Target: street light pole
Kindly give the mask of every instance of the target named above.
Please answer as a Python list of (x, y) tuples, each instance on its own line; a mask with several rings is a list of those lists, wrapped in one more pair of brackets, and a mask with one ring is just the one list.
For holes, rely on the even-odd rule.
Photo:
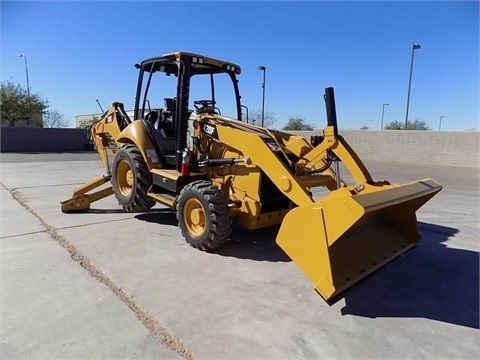
[(412, 74), (413, 68), (414, 54), (415, 50), (420, 48), (420, 45), (415, 43), (413, 44), (412, 45), (412, 51), (410, 68), (409, 83), (408, 87), (407, 102), (406, 110), (405, 127), (404, 129), (407, 130), (409, 106), (410, 96), (411, 86)]
[(381, 130), (383, 130), (384, 116), (385, 105), (386, 106), (390, 105), (388, 103), (384, 103), (382, 107), (382, 115), (381, 126)]
[(28, 70), (27, 59), (25, 54), (21, 53), (20, 55), (19, 53), (19, 57), (23, 57), (24, 59), (26, 75), (27, 87), (27, 94), (29, 98), (30, 96), (30, 92), (29, 79)]
[(442, 118), (445, 118), (445, 116), (440, 116), (439, 123), (439, 131), (441, 131), (441, 128)]
[(25, 54), (21, 53), (20, 55), (19, 53), (19, 57), (23, 57), (24, 59), (26, 76), (27, 86), (27, 95), (28, 117), (27, 124), (29, 124), (31, 119), (30, 97), (30, 90), (29, 81), (28, 70), (27, 59)]
[(265, 95), (265, 79), (266, 67), (264, 66), (259, 66), (259, 70), (263, 71), (263, 77), (262, 88), (263, 92), (262, 99), (262, 119), (261, 124), (263, 128), (264, 126), (264, 113)]

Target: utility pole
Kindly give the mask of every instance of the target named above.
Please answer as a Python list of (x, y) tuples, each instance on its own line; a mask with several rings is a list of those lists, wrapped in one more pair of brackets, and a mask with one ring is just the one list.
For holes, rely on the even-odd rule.
[(28, 97), (30, 97), (30, 93), (29, 78), (28, 70), (27, 59), (25, 54), (21, 53), (20, 55), (19, 53), (19, 57), (23, 57), (24, 59), (26, 75), (27, 87), (27, 93)]
[(385, 106), (386, 106), (390, 105), (388, 103), (384, 103), (382, 107), (382, 113), (381, 126), (381, 130), (383, 130), (384, 116)]
[(406, 110), (405, 125), (404, 129), (407, 130), (408, 122), (409, 103), (410, 99), (411, 86), (413, 67), (414, 57), (414, 53), (416, 49), (420, 49), (421, 45), (415, 43), (411, 45), (412, 51), (410, 68), (409, 83), (408, 88), (407, 101)]
[(264, 114), (265, 96), (265, 79), (266, 67), (264, 66), (259, 66), (259, 70), (263, 71), (263, 78), (262, 87), (263, 91), (262, 100), (262, 115), (261, 126), (264, 127)]
[(439, 123), (439, 131), (441, 131), (441, 128), (442, 118), (445, 118), (445, 116), (440, 116)]
[(29, 124), (32, 116), (31, 117), (30, 98), (30, 93), (29, 78), (28, 71), (27, 58), (25, 54), (21, 53), (20, 55), (19, 53), (19, 57), (23, 57), (24, 59), (26, 76), (27, 86), (27, 95), (28, 117), (27, 124)]

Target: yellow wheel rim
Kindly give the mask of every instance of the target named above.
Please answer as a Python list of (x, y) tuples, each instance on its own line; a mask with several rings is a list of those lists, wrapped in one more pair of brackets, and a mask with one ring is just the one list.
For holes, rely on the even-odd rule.
[(117, 170), (117, 181), (118, 187), (122, 195), (126, 197), (130, 196), (133, 187), (134, 181), (133, 172), (129, 163), (127, 160), (121, 160), (118, 165)]
[(183, 213), (183, 217), (185, 225), (190, 234), (194, 236), (198, 236), (202, 235), (205, 230), (206, 225), (205, 212), (204, 208), (198, 199), (194, 198), (189, 198), (185, 203)]

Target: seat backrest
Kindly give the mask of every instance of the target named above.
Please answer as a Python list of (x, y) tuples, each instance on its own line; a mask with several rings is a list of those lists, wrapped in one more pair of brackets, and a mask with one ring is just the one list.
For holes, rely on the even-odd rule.
[(173, 114), (175, 112), (175, 108), (176, 104), (175, 103), (175, 99), (171, 98), (164, 98), (164, 111), (169, 112)]
[(158, 113), (154, 110), (152, 111), (151, 111), (145, 116), (145, 120), (146, 120), (153, 125), (158, 119)]
[(170, 98), (164, 98), (164, 107), (162, 111), (162, 127), (164, 130), (167, 137), (173, 137), (174, 135), (175, 122), (176, 106), (176, 99)]

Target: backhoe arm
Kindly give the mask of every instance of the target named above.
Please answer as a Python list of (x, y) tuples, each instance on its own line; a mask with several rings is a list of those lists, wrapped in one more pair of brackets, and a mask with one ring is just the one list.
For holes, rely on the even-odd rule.
[(101, 119), (94, 123), (89, 128), (89, 137), (100, 157), (102, 162), (106, 169), (107, 175), (101, 175), (81, 185), (74, 190), (72, 197), (61, 202), (61, 209), (63, 212), (84, 211), (90, 209), (90, 204), (96, 201), (111, 195), (114, 193), (111, 185), (97, 191), (90, 193), (89, 192), (109, 182), (111, 178), (110, 167), (108, 157), (115, 154), (118, 146), (117, 141), (122, 130), (128, 126), (131, 122), (123, 107), (123, 103), (114, 102), (107, 111), (103, 114)]
[(106, 166), (108, 171), (108, 156), (115, 154), (117, 147), (117, 141), (122, 130), (126, 128), (131, 122), (131, 121), (125, 111), (122, 103), (114, 102), (104, 114), (103, 114), (101, 119), (91, 125), (89, 129), (90, 139), (94, 145), (96, 150), (98, 153), (104, 166)]

